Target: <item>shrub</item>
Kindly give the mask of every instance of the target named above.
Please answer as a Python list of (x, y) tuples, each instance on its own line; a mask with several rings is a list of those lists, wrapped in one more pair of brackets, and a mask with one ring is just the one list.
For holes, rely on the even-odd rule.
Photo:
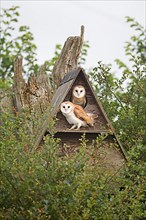
[[(91, 162), (89, 151), (86, 145), (86, 141), (83, 135), (79, 152), (72, 155), (62, 157), (58, 157), (59, 140), (55, 139), (52, 134), (45, 137), (44, 142), (40, 148), (32, 149), (33, 137), (28, 131), (28, 127), (23, 122), (25, 116), (16, 116), (2, 114), (1, 139), (1, 195), (0, 199), (1, 213), (1, 219), (40, 219), (88, 219), (119, 219), (123, 220), (128, 219), (143, 219), (146, 217), (145, 208), (145, 183), (144, 178), (146, 174), (144, 168), (145, 164), (145, 160), (138, 160), (141, 153), (141, 147), (140, 145), (129, 154), (129, 161), (126, 170), (118, 176), (110, 176), (106, 174), (99, 165), (98, 161), (95, 156), (94, 166)], [(91, 145), (90, 152), (94, 156), (95, 149)], [(102, 137), (96, 142), (101, 146)]]

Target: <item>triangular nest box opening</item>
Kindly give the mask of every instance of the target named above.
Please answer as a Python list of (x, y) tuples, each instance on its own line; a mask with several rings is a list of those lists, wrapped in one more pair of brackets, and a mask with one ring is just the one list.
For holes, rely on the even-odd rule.
[[(62, 102), (67, 101), (71, 101), (72, 97), (72, 92), (73, 88), (77, 85), (81, 85), (85, 87), (86, 93), (86, 104), (84, 108), (85, 112), (93, 114), (95, 118), (94, 122), (95, 120), (94, 127), (87, 126), (89, 127), (81, 127), (79, 131), (79, 132), (100, 133), (113, 133), (113, 129), (102, 107), (100, 102), (95, 95), (93, 90), (87, 77), (84, 72), (80, 67), (76, 71), (76, 75), (74, 71), (66, 75), (57, 91), (56, 90), (55, 98), (52, 98), (57, 100), (60, 95), (64, 96), (63, 97), (60, 101), (59, 103), (54, 103), (54, 105), (60, 105)], [(58, 132), (68, 132), (70, 127), (71, 127), (69, 123), (67, 122), (65, 118), (61, 112), (58, 112), (56, 116), (57, 117), (56, 130)], [(75, 132), (74, 130), (70, 132)]]

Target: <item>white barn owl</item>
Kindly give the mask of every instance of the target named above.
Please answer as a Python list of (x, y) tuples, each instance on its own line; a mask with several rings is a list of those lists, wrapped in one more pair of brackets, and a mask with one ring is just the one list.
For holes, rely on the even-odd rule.
[(72, 93), (72, 100), (71, 98), (72, 103), (82, 106), (84, 108), (86, 104), (87, 100), (86, 99), (86, 93), (85, 88), (81, 85), (77, 85), (73, 88)]
[(88, 123), (91, 127), (92, 126), (94, 125), (94, 121), (91, 115), (88, 115), (81, 106), (71, 103), (73, 102), (66, 101), (61, 104), (60, 109), (62, 113), (65, 117), (69, 124), (73, 125), (72, 126), (70, 129), (70, 130), (74, 129), (79, 130), (81, 126), (82, 127), (87, 127)]

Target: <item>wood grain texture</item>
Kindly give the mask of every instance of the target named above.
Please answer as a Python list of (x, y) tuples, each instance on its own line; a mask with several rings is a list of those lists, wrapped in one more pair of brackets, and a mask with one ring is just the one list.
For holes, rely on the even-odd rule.
[(14, 82), (13, 86), (14, 96), (14, 103), (15, 107), (18, 112), (21, 112), (25, 105), (25, 96), (26, 84), (23, 78), (22, 73), (22, 63), (23, 57), (20, 55), (19, 55), (15, 58), (14, 65)]
[(71, 37), (67, 38), (67, 39), (64, 45), (59, 58), (56, 62), (53, 69), (53, 73), (52, 71), (54, 81), (56, 88), (57, 88), (64, 77), (67, 73), (71, 71), (77, 67), (79, 57), (82, 47), (83, 43), (84, 27), (85, 26), (81, 26), (81, 35), (79, 36)]

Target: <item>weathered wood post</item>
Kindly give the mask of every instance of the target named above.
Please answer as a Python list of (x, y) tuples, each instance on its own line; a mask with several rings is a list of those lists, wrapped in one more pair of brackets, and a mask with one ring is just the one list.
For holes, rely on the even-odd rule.
[(26, 84), (24, 78), (23, 80), (22, 71), (22, 63), (23, 57), (20, 55), (19, 55), (15, 58), (14, 65), (14, 82), (13, 86), (14, 96), (14, 105), (16, 109), (16, 111), (21, 112), (25, 105), (25, 100), (24, 95), (26, 88)]
[(56, 89), (58, 87), (61, 81), (67, 73), (71, 71), (77, 67), (78, 63), (79, 55), (80, 55), (83, 43), (84, 31), (84, 27), (82, 24), (81, 28), (81, 32), (80, 36), (71, 37), (67, 38), (67, 39), (64, 45), (59, 58), (56, 62), (54, 66), (52, 74), (53, 74), (54, 84)]

